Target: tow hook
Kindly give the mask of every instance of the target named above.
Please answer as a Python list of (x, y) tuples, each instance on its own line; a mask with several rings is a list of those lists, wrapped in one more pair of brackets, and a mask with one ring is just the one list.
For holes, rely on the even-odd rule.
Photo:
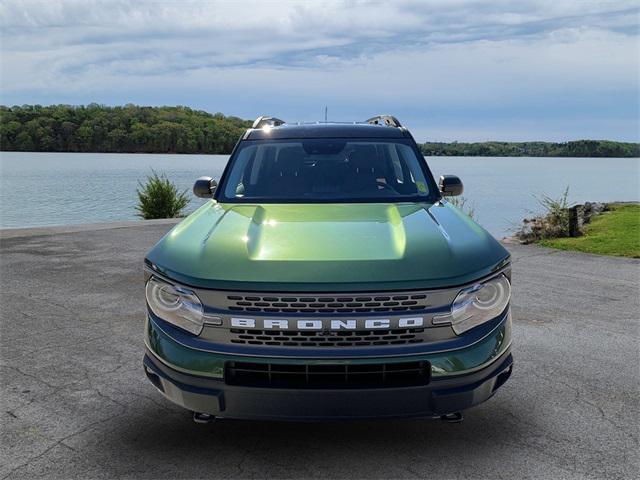
[(194, 410), (193, 415), (193, 420), (195, 423), (202, 424), (206, 424), (211, 423), (215, 421), (215, 416), (210, 414), (199, 412), (195, 412)]
[(447, 414), (440, 416), (440, 419), (445, 422), (450, 423), (460, 423), (463, 421), (464, 417), (462, 412), (456, 412)]

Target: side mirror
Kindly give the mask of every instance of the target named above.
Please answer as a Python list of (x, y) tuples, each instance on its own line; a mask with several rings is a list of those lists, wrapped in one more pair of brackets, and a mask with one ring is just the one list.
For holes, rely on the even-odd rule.
[(204, 198), (212, 198), (216, 188), (217, 188), (217, 182), (209, 176), (204, 176), (197, 179), (195, 183), (193, 188), (193, 192), (197, 197)]
[(457, 176), (451, 175), (441, 175), (439, 181), (439, 190), (443, 196), (457, 196), (463, 194), (463, 185), (461, 180)]

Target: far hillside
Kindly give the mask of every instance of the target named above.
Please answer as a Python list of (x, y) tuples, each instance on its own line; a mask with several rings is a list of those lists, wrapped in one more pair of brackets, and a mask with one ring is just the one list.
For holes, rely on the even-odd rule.
[(11, 107), (0, 106), (0, 146), (5, 151), (146, 153), (189, 153), (222, 154), (229, 153), (247, 127), (251, 125), (249, 121), (219, 113), (213, 114), (184, 107), (150, 107), (130, 105), (111, 107), (95, 104), (84, 106), (54, 105), (50, 106), (30, 105)]
[[(113, 107), (95, 104), (83, 106), (57, 105), (46, 106), (28, 105), (10, 107), (0, 106), (0, 149), (4, 151), (71, 152), (142, 153), (229, 154), (237, 141), (252, 121), (218, 113), (214, 114), (181, 106), (148, 107), (129, 104)], [(420, 145), (423, 155), (456, 156), (516, 156), (545, 157), (640, 157), (640, 144), (600, 140), (581, 140), (562, 143), (528, 142), (439, 143), (429, 142)]]

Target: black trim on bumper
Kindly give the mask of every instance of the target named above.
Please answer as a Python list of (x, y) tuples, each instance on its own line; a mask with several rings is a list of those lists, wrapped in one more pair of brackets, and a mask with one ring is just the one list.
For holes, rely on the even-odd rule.
[(493, 395), (497, 389), (506, 382), (512, 371), (513, 360), (509, 349), (489, 366), (470, 374), (440, 378), (436, 377), (427, 385), (392, 388), (322, 389), (295, 389), (234, 386), (225, 384), (223, 380), (194, 376), (175, 371), (159, 361), (147, 350), (143, 363), (146, 376), (169, 400), (190, 410), (229, 418), (285, 420), (362, 419), (371, 418), (428, 417), (461, 411), (482, 403)]

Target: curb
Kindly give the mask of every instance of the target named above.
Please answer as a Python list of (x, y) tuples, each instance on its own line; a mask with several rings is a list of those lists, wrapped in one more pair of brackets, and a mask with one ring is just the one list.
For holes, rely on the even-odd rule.
[(180, 218), (147, 220), (119, 222), (103, 223), (83, 224), (59, 226), (41, 227), (6, 229), (0, 229), (0, 240), (15, 238), (43, 236), (105, 230), (136, 227), (142, 227), (154, 225), (174, 225), (183, 219)]

